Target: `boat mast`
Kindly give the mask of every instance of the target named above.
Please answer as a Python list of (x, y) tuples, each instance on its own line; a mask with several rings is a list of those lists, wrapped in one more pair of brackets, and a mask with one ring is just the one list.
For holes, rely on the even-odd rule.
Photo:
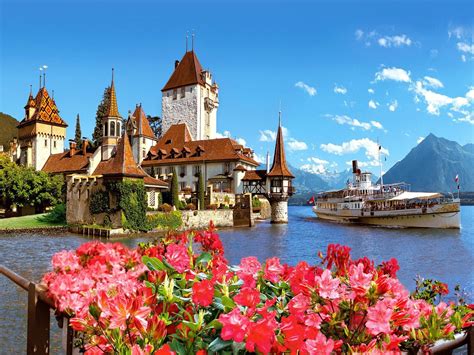
[(382, 148), (377, 138), (378, 150), (378, 157), (380, 169), (380, 177), (381, 193), (383, 193), (383, 171), (381, 155), (381, 148)]

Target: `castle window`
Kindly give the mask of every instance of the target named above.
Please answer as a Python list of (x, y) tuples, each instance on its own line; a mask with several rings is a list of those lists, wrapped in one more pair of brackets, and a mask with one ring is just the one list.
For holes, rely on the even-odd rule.
[(182, 87), (181, 90), (181, 98), (185, 98), (185, 87)]
[(45, 147), (47, 147), (47, 140), (45, 140)]
[(113, 122), (110, 122), (110, 136), (115, 136), (115, 122), (111, 121)]
[(104, 136), (108, 136), (108, 126), (106, 123), (104, 126)]
[(173, 100), (176, 100), (177, 98), (177, 89), (174, 89), (173, 92)]
[(180, 182), (180, 187), (181, 191), (185, 189), (186, 187), (186, 182)]
[(195, 175), (199, 174), (201, 170), (201, 166), (199, 165), (194, 165), (193, 168), (193, 174)]
[(116, 126), (117, 136), (121, 136), (121, 126), (120, 122), (117, 122)]
[(159, 177), (162, 173), (162, 168), (160, 167), (161, 168), (157, 168), (157, 176)]
[(191, 87), (190, 90), (191, 94), (193, 91), (193, 87)]
[(146, 140), (143, 136), (143, 140), (142, 141), (144, 145), (146, 142)]
[(186, 166), (180, 166), (180, 176), (182, 177), (186, 176)]
[(224, 163), (223, 166), (223, 173), (225, 174), (229, 174), (231, 170), (230, 167), (230, 163)]
[(53, 141), (53, 145), (55, 149), (56, 147), (56, 141)]
[(142, 156), (144, 159), (146, 155), (146, 151), (144, 149), (142, 152)]

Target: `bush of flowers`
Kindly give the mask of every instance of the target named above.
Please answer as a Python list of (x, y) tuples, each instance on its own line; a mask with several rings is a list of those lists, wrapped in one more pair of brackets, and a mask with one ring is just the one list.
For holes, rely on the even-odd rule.
[(86, 354), (154, 354), (271, 353), (308, 354), (375, 353), (399, 353), (403, 351), (428, 351), (431, 344), (440, 339), (452, 339), (455, 333), (474, 324), (473, 305), (444, 303), (439, 298), (448, 292), (445, 284), (425, 280), (417, 285), (417, 292), (411, 296), (397, 278), (398, 262), (392, 259), (377, 266), (367, 258), (352, 260), (349, 247), (331, 244), (324, 255), (320, 253), (321, 262), (315, 266), (303, 261), (294, 266), (283, 264), (275, 256), (261, 264), (254, 256), (243, 258), (238, 266), (229, 266), (220, 240), (212, 226), (206, 231), (169, 235), (158, 242), (142, 244), (135, 249), (129, 249), (118, 243), (103, 243), (95, 241), (84, 244), (75, 251), (63, 251), (52, 257), (53, 271), (45, 275), (43, 280), (56, 304), (58, 311), (71, 316), (70, 324), (77, 333)]

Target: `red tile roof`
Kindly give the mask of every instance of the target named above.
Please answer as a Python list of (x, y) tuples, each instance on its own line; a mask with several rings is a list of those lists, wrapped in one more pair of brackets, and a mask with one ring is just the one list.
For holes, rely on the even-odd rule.
[[(28, 120), (26, 116), (18, 125), (18, 128), (25, 126), (38, 121), (49, 123), (60, 126), (66, 127), (68, 126), (65, 122), (59, 115), (59, 111), (53, 98), (50, 97), (48, 92), (44, 86), (38, 92), (34, 101), (34, 105), (33, 105), (36, 109), (32, 117)], [(32, 105), (30, 98), (32, 99), (31, 94), (27, 104)]]
[(138, 166), (134, 159), (128, 136), (124, 134), (117, 144), (116, 153), (108, 160), (100, 162), (92, 175), (109, 175), (118, 176), (141, 177), (145, 177), (146, 173)]
[(150, 176), (147, 174), (144, 178), (144, 184), (146, 185), (150, 185), (159, 187), (168, 188), (168, 184), (165, 182), (159, 179), (154, 178)]
[(142, 108), (141, 104), (137, 105), (135, 111), (134, 110), (133, 116), (135, 120), (137, 129), (135, 134), (133, 135), (135, 136), (142, 135), (146, 137), (152, 138), (156, 138), (154, 133), (150, 126), (149, 122), (145, 113)]
[(247, 170), (243, 178), (242, 177), (242, 181), (260, 181), (265, 180), (267, 175), (266, 170)]
[(189, 85), (199, 84), (204, 85), (204, 81), (202, 77), (202, 67), (194, 51), (186, 52), (166, 84), (161, 91), (166, 91), (172, 89)]
[[(186, 124), (179, 124), (171, 126), (161, 139), (150, 150), (149, 156), (142, 162), (142, 166), (165, 165), (209, 161), (241, 161), (254, 166), (260, 165), (251, 157), (250, 152), (246, 156), (239, 148), (237, 143), (233, 140), (229, 138), (224, 138), (205, 140), (199, 140), (193, 141), (190, 135)], [(174, 151), (174, 155), (170, 154)], [(185, 153), (183, 156), (183, 149)]]
[(286, 162), (285, 154), (283, 137), (281, 125), (279, 125), (277, 135), (275, 147), (275, 151), (272, 166), (267, 176), (274, 177), (283, 177), (294, 178), (294, 177), (288, 168)]
[(73, 156), (70, 156), (70, 152), (68, 151), (62, 153), (50, 155), (42, 169), (42, 171), (55, 174), (71, 174), (75, 173), (80, 174), (86, 173), (89, 163), (89, 158), (94, 154), (88, 151), (84, 156), (82, 150), (77, 150)]
[(240, 164), (238, 165), (232, 170), (237, 171), (247, 171), (247, 169), (241, 165)]

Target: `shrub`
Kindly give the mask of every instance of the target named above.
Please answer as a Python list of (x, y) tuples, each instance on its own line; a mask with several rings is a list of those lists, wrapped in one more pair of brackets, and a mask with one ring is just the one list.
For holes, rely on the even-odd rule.
[(196, 208), (194, 204), (192, 203), (188, 203), (185, 207), (186, 210), (192, 210), (192, 211), (196, 210)]
[(159, 211), (166, 212), (171, 212), (173, 209), (173, 207), (167, 203), (163, 203), (165, 204), (160, 205), (158, 209)]
[(218, 206), (217, 204), (209, 204), (208, 206), (207, 204), (207, 209), (213, 210), (217, 210)]
[(261, 207), (261, 203), (260, 199), (256, 196), (254, 196), (252, 200), (252, 205), (253, 209), (260, 209)]
[(104, 213), (109, 211), (109, 193), (106, 191), (101, 190), (91, 193), (89, 200), (89, 210), (91, 214), (97, 214)]
[(124, 354), (153, 352), (186, 354), (195, 353), (302, 353), (306, 354), (397, 353), (401, 351), (428, 353), (431, 344), (440, 339), (453, 339), (455, 333), (474, 324), (474, 305), (436, 303), (431, 292), (435, 286), (435, 294), (440, 297), (447, 292), (444, 286), (424, 284), (422, 288), (429, 288), (428, 300), (411, 295), (396, 277), (398, 263), (394, 258), (377, 266), (369, 258), (351, 259), (349, 247), (331, 244), (317, 266), (300, 261), (296, 266), (283, 265), (277, 257), (267, 259), (262, 265), (254, 256), (243, 258), (238, 266), (229, 266), (225, 258), (222, 243), (211, 227), (207, 232), (171, 234), (154, 244), (148, 243), (131, 250), (118, 243), (89, 242), (79, 247), (77, 251), (63, 251), (53, 256), (53, 272), (44, 276), (43, 281), (59, 310), (72, 316), (70, 324), (83, 338), (89, 351)]
[(152, 229), (176, 230), (182, 225), (182, 216), (180, 211), (172, 211), (170, 212), (166, 212), (158, 213), (148, 216), (147, 216), (149, 228)]
[(47, 213), (46, 215), (38, 217), (38, 220), (46, 222), (52, 224), (66, 224), (66, 208), (65, 204), (60, 204), (55, 206), (52, 210)]

